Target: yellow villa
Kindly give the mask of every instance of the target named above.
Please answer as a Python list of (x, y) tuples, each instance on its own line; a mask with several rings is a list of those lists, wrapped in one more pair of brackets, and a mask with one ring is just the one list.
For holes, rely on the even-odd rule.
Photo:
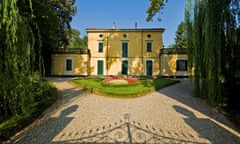
[(156, 76), (160, 74), (160, 67), (159, 58), (160, 50), (162, 47), (162, 34), (165, 30), (161, 28), (143, 29), (100, 29), (88, 28), (86, 30), (88, 34), (88, 47), (91, 53), (90, 71), (90, 75), (117, 75), (121, 74), (128, 75), (140, 76), (145, 75), (152, 76)]
[(92, 28), (87, 28), (86, 31), (88, 35), (88, 50), (84, 51), (70, 49), (63, 51), (58, 51), (52, 55), (52, 75), (95, 76), (125, 75), (132, 76), (187, 76), (187, 68), (186, 66), (187, 62), (186, 51), (182, 50), (179, 54), (179, 51), (173, 52), (168, 52), (163, 48), (162, 37), (164, 30), (163, 28), (138, 28), (136, 27), (132, 29), (116, 29), (114, 26), (112, 29)]

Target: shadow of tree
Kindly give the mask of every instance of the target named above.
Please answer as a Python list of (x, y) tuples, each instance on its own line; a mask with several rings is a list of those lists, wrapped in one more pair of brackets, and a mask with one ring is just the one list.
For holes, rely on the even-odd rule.
[(59, 82), (63, 82), (77, 78), (75, 77), (45, 77), (45, 79), (51, 81), (55, 83)]
[(240, 142), (240, 138), (237, 136), (231, 133), (215, 123), (209, 119), (203, 118), (197, 118), (193, 112), (187, 109), (180, 106), (174, 105), (173, 107), (176, 111), (185, 116), (184, 121), (196, 131), (200, 136), (205, 138), (209, 140), (212, 144), (217, 144), (224, 143), (226, 142), (226, 138), (231, 144), (237, 144)]
[(124, 120), (120, 120), (119, 122), (115, 122), (111, 124), (108, 124), (101, 127), (94, 128), (87, 130), (78, 131), (66, 132), (59, 136), (57, 141), (51, 142), (54, 144), (59, 144), (78, 143), (99, 144), (126, 143), (130, 144), (151, 143), (177, 143), (200, 144), (205, 144), (203, 143), (197, 142), (193, 136), (191, 134), (187, 133), (179, 133), (167, 131), (164, 131), (160, 128), (154, 127), (149, 125), (134, 121), (130, 121), (130, 117), (128, 113), (124, 115)]
[(51, 117), (46, 120), (36, 123), (29, 128), (14, 140), (16, 144), (30, 143), (35, 144), (44, 144), (51, 143), (52, 139), (62, 131), (73, 119), (73, 117), (69, 117), (67, 116), (74, 112), (78, 109), (78, 107), (77, 105), (73, 105), (67, 108), (62, 111), (59, 117)]
[(58, 90), (58, 98), (55, 103), (50, 106), (42, 115), (45, 117), (47, 117), (51, 114), (53, 113), (60, 107), (67, 103), (73, 102), (74, 100), (82, 98), (86, 96), (87, 96), (85, 91), (81, 89), (77, 88), (73, 87), (75, 88), (70, 87), (72, 88), (61, 89), (63, 90)]
[[(207, 138), (209, 140), (214, 143), (216, 141), (214, 137), (213, 133), (209, 135), (204, 135), (201, 129), (199, 128), (204, 126), (207, 127), (212, 127), (212, 130), (217, 131), (219, 130), (222, 134), (222, 138), (226, 138), (230, 137), (230, 139), (237, 140), (237, 144), (240, 142), (239, 135), (239, 129), (236, 128), (231, 122), (227, 120), (227, 118), (218, 111), (215, 109), (211, 107), (202, 99), (194, 97), (192, 97), (192, 91), (191, 84), (189, 80), (190, 79), (182, 79), (180, 83), (175, 85), (171, 86), (171, 88), (168, 87), (157, 91), (159, 92), (159, 93), (164, 95), (165, 96), (173, 99), (205, 115), (209, 117), (211, 119), (198, 119), (194, 117), (193, 113), (186, 110), (180, 110), (180, 108), (175, 106), (176, 111), (178, 111), (186, 116), (190, 117), (186, 122), (193, 128), (203, 137)], [(222, 139), (220, 138), (215, 138), (218, 139)]]

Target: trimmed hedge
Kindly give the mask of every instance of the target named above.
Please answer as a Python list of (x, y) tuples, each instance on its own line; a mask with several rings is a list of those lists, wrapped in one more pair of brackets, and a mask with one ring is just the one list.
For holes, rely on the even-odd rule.
[(132, 98), (145, 95), (146, 94), (154, 91), (167, 86), (180, 82), (176, 80), (164, 79), (149, 79), (139, 80), (139, 82), (128, 85), (118, 85), (106, 84), (102, 82), (102, 79), (98, 78), (86, 78), (84, 79), (72, 80), (73, 83), (82, 88), (87, 90), (89, 92), (105, 96), (108, 96), (122, 98)]

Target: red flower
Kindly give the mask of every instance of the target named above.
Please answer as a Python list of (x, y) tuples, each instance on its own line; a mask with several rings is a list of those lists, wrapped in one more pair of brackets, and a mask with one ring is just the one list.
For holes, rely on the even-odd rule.
[(120, 78), (111, 77), (107, 77), (109, 78), (105, 78), (103, 81), (104, 83), (108, 83), (110, 81), (119, 79)]
[(109, 78), (105, 78), (103, 81), (103, 83), (109, 83), (110, 81), (117, 80), (122, 80), (120, 79), (126, 80), (129, 84), (138, 82), (138, 79), (136, 78), (123, 78), (111, 77), (107, 77)]
[(136, 78), (125, 78), (123, 79), (129, 82), (127, 83), (134, 83), (138, 82), (138, 79)]

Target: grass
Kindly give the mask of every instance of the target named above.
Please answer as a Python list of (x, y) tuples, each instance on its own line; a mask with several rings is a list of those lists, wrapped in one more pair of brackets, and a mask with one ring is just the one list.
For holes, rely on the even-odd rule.
[(1, 123), (0, 124), (0, 143), (6, 140), (7, 140), (16, 133), (31, 123), (41, 115), (43, 111), (47, 109), (57, 98), (57, 91), (56, 87), (51, 83), (52, 82), (46, 81), (43, 86), (44, 90), (41, 98), (39, 97), (37, 101), (35, 101), (33, 108), (31, 112), (25, 114), (21, 114), (13, 116), (5, 120)]
[(118, 86), (112, 85), (106, 85), (102, 83), (102, 80), (104, 79), (96, 78), (88, 78), (84, 79), (78, 79), (72, 80), (73, 83), (80, 87), (85, 89), (90, 92), (93, 93), (101, 95), (114, 97), (119, 98), (130, 98), (142, 96), (146, 94), (165, 87), (179, 82), (180, 81), (175, 80), (165, 79), (148, 79), (140, 80), (140, 82), (136, 84), (130, 85), (122, 85)]

